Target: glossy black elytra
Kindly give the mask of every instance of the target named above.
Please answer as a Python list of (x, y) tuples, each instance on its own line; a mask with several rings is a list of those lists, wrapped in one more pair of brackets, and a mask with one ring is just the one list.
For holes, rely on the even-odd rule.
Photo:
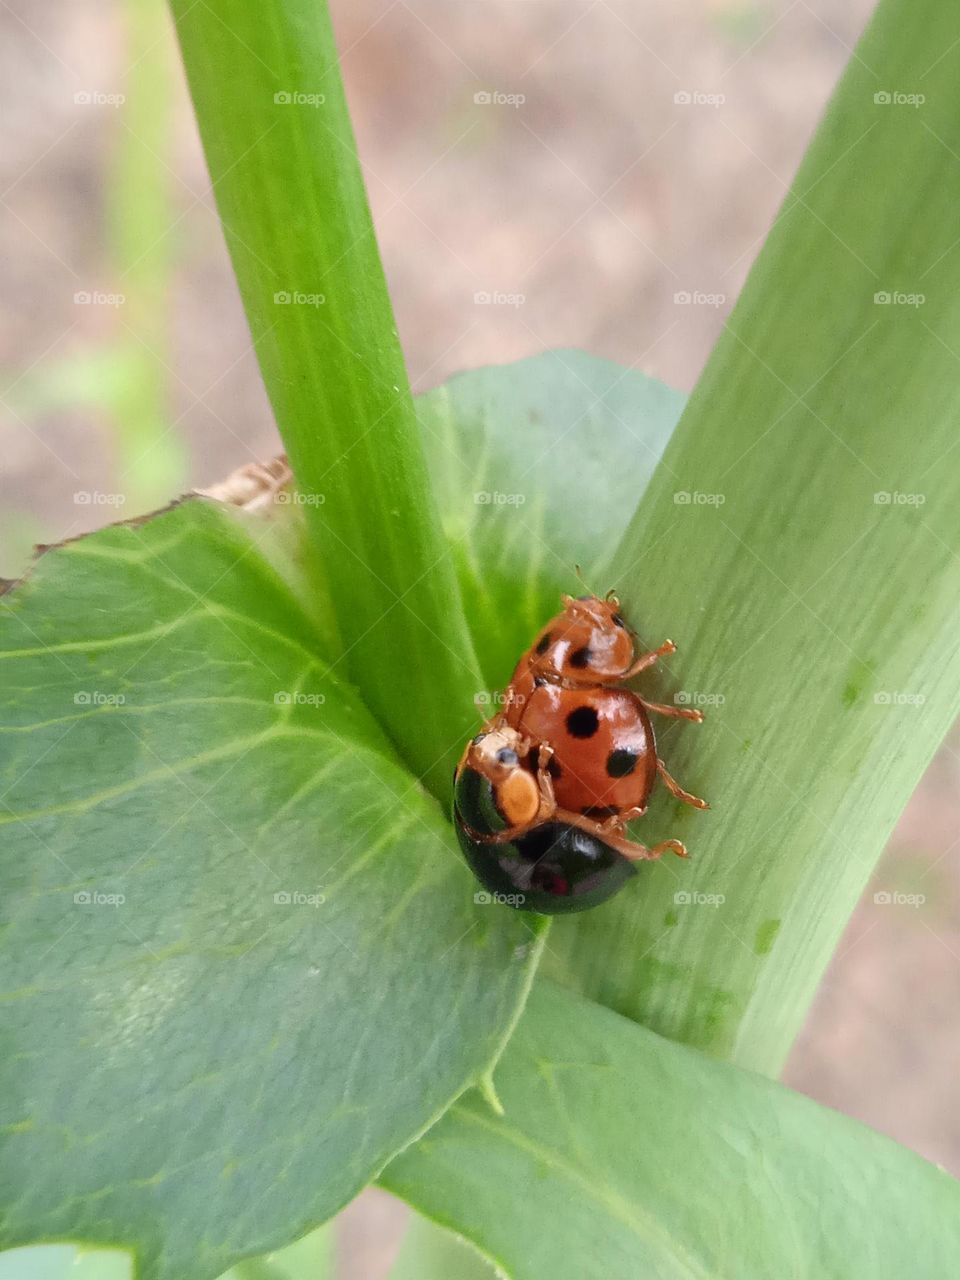
[[(511, 906), (547, 915), (583, 911), (609, 899), (635, 874), (634, 864), (592, 832), (558, 819), (541, 790), (542, 771), (539, 750), (510, 728), (502, 727), (479, 735), (469, 744), (455, 776), (454, 821), (461, 849), (467, 862), (486, 890)], [(509, 838), (514, 827), (524, 828), (522, 834)]]

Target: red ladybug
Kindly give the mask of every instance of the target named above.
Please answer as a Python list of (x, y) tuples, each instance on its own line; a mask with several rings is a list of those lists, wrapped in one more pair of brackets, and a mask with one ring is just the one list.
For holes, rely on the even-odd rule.
[[(659, 658), (677, 648), (669, 639), (657, 649), (637, 656), (634, 635), (620, 612), (619, 600), (612, 592), (604, 599), (563, 597), (564, 611), (543, 628), (530, 650), (521, 658), (508, 689), (503, 722), (550, 750), (549, 770), (558, 809), (596, 823), (601, 839), (623, 834), (625, 822), (644, 814), (657, 774), (674, 796), (700, 809), (707, 803), (683, 789), (669, 774), (658, 754), (648, 711), (702, 722), (700, 711), (652, 702), (616, 684), (654, 665)], [(679, 852), (685, 852), (679, 842), (667, 842)]]

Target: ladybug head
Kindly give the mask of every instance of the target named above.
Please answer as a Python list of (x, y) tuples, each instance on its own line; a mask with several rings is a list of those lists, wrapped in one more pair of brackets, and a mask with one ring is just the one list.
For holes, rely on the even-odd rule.
[(495, 785), (499, 785), (523, 768), (521, 760), (521, 736), (515, 729), (505, 726), (482, 731), (471, 742), (466, 759), (466, 765)]
[(620, 601), (611, 591), (604, 599), (591, 595), (578, 597), (562, 596), (564, 610), (542, 630), (530, 651), (530, 664), (535, 674), (575, 680), (615, 679), (630, 667), (634, 657), (634, 638), (620, 611)]

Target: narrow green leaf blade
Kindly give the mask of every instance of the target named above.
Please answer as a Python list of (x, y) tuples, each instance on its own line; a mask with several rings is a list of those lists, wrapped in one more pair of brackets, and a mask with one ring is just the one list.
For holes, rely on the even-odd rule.
[[(315, 0), (271, 0), (255, 6), (243, 0), (172, 0), (177, 29), (217, 202), (270, 400), (307, 508), (306, 514), (330, 587), (349, 671), (404, 756), (439, 795), (449, 794), (451, 762), (466, 730), (471, 694), (480, 680), (426, 474), (414, 411), (356, 155), (326, 4)], [(383, 653), (394, 655), (394, 672), (382, 670)]]
[(242, 1258), (280, 1247), (336, 1211), (495, 1061), (526, 992), (538, 947), (533, 927), (516, 915), (473, 904), (474, 889), (443, 813), (396, 757), (371, 715), (324, 656), (311, 617), (257, 545), (261, 525), (208, 502), (192, 500), (143, 525), (117, 526), (44, 555), (30, 578), (0, 601), (0, 660), (4, 703), (0, 720), (0, 864), (3, 950), (0, 1195), (5, 1211), (0, 1246), (67, 1238), (132, 1248), (146, 1277), (207, 1280)]
[[(581, 919), (552, 942), (567, 977), (584, 991), (664, 1033), (759, 1069), (777, 1073), (806, 1014), (818, 981), (897, 817), (960, 706), (960, 470), (956, 446), (960, 401), (960, 15), (952, 2), (885, 0), (854, 57), (731, 319), (609, 571), (649, 640), (669, 634), (682, 646), (665, 689), (705, 700), (703, 729), (670, 728), (661, 744), (672, 772), (715, 805), (709, 816), (661, 804), (643, 821), (659, 835), (688, 839), (696, 858), (690, 866), (657, 868), (631, 899), (613, 904), (605, 918)], [(897, 100), (896, 95), (924, 94), (920, 107)]]
[(659, 1280), (768, 1280), (773, 1276), (815, 1277), (819, 1280), (940, 1280), (960, 1267), (960, 1184), (895, 1143), (760, 1076), (710, 1059), (546, 982), (538, 982), (495, 1077), (505, 1116), (498, 1118), (475, 1092), (460, 1100), (424, 1138), (387, 1168), (380, 1182), (424, 1214), (472, 1241), (514, 1280), (607, 1280), (611, 1277), (655, 1277)]

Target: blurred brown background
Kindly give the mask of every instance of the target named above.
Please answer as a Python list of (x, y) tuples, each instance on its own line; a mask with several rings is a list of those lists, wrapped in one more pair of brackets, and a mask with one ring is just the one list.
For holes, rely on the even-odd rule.
[[(647, 0), (334, 0), (334, 11), (362, 160), (414, 388), (430, 387), (458, 369), (572, 345), (642, 369), (686, 391), (692, 388), (871, 8), (869, 0)], [(21, 572), (32, 542), (53, 541), (155, 506), (180, 489), (212, 482), (238, 465), (279, 450), (219, 229), (165, 9), (157, 0), (6, 0), (0, 11), (0, 95), (5, 125), (0, 171), (0, 246), (3, 254), (0, 575)], [(960, 1109), (956, 1108), (960, 953), (960, 883), (956, 854), (960, 812), (960, 735), (953, 735), (923, 780), (839, 949), (786, 1074), (790, 1084), (881, 1129), (960, 1175)], [(377, 1277), (393, 1246), (398, 1214), (385, 1198), (369, 1198), (348, 1212), (350, 1275)], [(923, 896), (920, 906), (874, 903), (878, 891)], [(477, 304), (476, 293), (513, 295), (513, 302)], [(714, 295), (711, 302), (678, 304), (681, 292)]]

